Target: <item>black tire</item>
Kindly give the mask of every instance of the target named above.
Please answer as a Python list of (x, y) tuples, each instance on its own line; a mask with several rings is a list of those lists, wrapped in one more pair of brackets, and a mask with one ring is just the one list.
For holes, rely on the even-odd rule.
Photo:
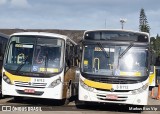
[(23, 101), (23, 97), (15, 96), (14, 97), (14, 101), (19, 102)]
[(70, 99), (65, 98), (63, 101), (63, 105), (66, 106), (68, 105), (70, 101), (68, 100)]
[(1, 91), (0, 94), (0, 99), (4, 98), (3, 97)]
[(0, 99), (4, 98), (3, 97), (2, 92), (2, 84), (0, 80)]

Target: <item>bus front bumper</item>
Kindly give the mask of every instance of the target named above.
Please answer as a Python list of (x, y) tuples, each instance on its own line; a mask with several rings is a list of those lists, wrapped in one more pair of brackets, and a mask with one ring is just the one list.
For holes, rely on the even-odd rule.
[(62, 97), (63, 91), (60, 89), (63, 89), (62, 84), (60, 84), (53, 88), (35, 88), (25, 87), (21, 87), (13, 85), (10, 85), (5, 82), (2, 79), (3, 83), (2, 81), (3, 84), (2, 89), (2, 95), (13, 96), (29, 97), (38, 98), (56, 99), (62, 99)]
[(99, 91), (97, 90), (96, 92), (92, 92), (85, 89), (81, 86), (79, 84), (79, 95), (78, 97), (80, 101), (96, 102), (103, 103), (111, 103), (124, 104), (139, 105), (147, 105), (148, 99), (148, 89), (144, 91), (141, 93), (136, 94), (132, 94), (129, 92), (115, 92), (103, 91)]

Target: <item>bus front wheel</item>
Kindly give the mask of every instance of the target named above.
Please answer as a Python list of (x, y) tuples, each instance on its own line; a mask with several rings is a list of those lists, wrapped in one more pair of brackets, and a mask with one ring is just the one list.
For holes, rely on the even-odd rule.
[(14, 101), (21, 102), (23, 99), (23, 97), (15, 96), (14, 97)]

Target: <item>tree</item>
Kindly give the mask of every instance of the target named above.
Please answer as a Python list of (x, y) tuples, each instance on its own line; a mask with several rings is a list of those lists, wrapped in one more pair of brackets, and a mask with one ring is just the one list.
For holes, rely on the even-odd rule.
[(156, 40), (155, 37), (151, 37), (150, 40), (151, 48), (152, 50), (156, 50), (156, 42), (155, 44)]
[(160, 38), (159, 35), (160, 34), (157, 34), (156, 39)]
[(140, 10), (140, 15), (139, 22), (140, 26), (139, 24), (139, 30), (143, 32), (147, 32), (150, 33), (150, 27), (147, 20), (147, 15), (146, 17), (145, 12), (143, 8)]

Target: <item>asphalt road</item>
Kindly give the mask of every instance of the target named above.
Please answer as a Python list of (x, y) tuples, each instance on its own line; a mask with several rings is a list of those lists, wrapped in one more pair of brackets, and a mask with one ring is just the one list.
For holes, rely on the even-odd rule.
[[(20, 113), (21, 114), (22, 112), (19, 111), (39, 111), (37, 112), (29, 112), (30, 113), (39, 114), (44, 113), (45, 110), (47, 114), (53, 113), (53, 111), (60, 114), (88, 114), (90, 113), (95, 114), (99, 113), (101, 114), (105, 113), (110, 114), (121, 114), (128, 113), (132, 114), (133, 113), (137, 113), (141, 112), (143, 114), (160, 114), (160, 100), (154, 99), (150, 97), (149, 96), (148, 102), (148, 106), (142, 107), (138, 107), (139, 109), (144, 108), (145, 108), (145, 111), (138, 111), (128, 110), (130, 109), (128, 108), (133, 106), (118, 105), (104, 104), (98, 105), (100, 104), (93, 103), (85, 105), (80, 102), (76, 101), (75, 103), (76, 96), (72, 98), (70, 103), (66, 106), (62, 105), (59, 101), (55, 101), (46, 99), (36, 99), (26, 98), (19, 102), (15, 101), (12, 97), (8, 97), (0, 99), (0, 109), (4, 108), (6, 106), (10, 106), (13, 112), (11, 113), (13, 114), (15, 113), (16, 114)], [(155, 96), (157, 96), (157, 88), (154, 88)], [(0, 113), (4, 113), (7, 114), (11, 112), (4, 111), (6, 112), (0, 112)], [(156, 110), (159, 109), (159, 111), (154, 111), (152, 110)], [(23, 113), (27, 113), (28, 112), (23, 112)], [(137, 108), (136, 106), (133, 108)], [(38, 112), (41, 111), (42, 109), (42, 112)]]

